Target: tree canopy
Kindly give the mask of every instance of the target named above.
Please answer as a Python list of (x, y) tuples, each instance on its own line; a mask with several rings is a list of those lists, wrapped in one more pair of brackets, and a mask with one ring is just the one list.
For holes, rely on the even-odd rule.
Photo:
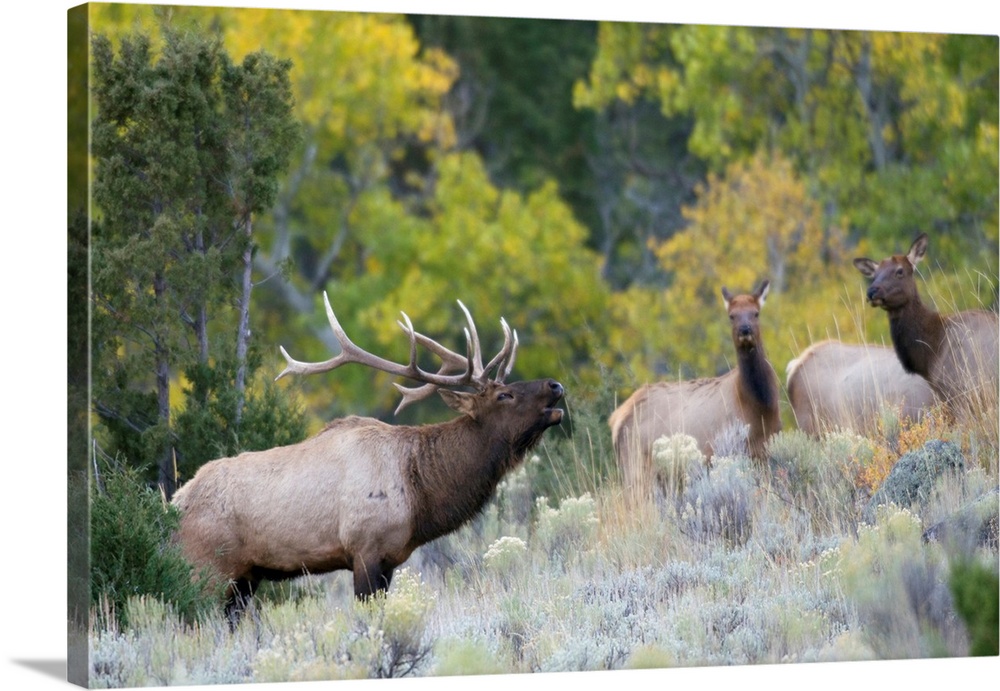
[[(92, 149), (96, 160), (93, 196), (99, 214), (92, 231), (94, 407), (114, 438), (114, 450), (126, 453), (134, 463), (154, 466), (159, 484), (171, 494), (179, 464), (187, 469), (249, 442), (238, 426), (246, 403), (246, 384), (258, 362), (248, 349), (246, 320), (251, 286), (238, 279), (250, 270), (252, 248), (251, 217), (271, 205), (297, 131), (290, 115), (289, 64), (262, 52), (248, 54), (239, 66), (231, 61), (218, 39), (168, 30), (156, 55), (146, 34), (125, 36), (116, 52), (107, 37), (97, 34), (92, 41), (94, 96), (98, 109), (93, 124)], [(205, 426), (206, 418), (222, 418), (210, 426), (208, 448), (198, 448), (195, 430), (178, 436), (177, 427)], [(182, 377), (188, 384), (181, 413), (170, 391)], [(256, 440), (265, 446), (288, 438), (283, 434)]]
[[(996, 304), (998, 263), (998, 44), (995, 36), (393, 15), (370, 13), (99, 4), (91, 9), (94, 29), (96, 208), (94, 295), (96, 401), (103, 425), (130, 453), (164, 454), (180, 414), (238, 387), (239, 362), (246, 363), (248, 383), (273, 377), (282, 368), (278, 344), (300, 359), (325, 360), (337, 350), (320, 305), (324, 289), (353, 341), (386, 357), (405, 357), (406, 340), (395, 323), (402, 310), (430, 337), (462, 347), (457, 298), (473, 311), (486, 348), (499, 346), (501, 316), (520, 332), (515, 378), (553, 376), (581, 387), (630, 386), (660, 377), (713, 375), (730, 368), (733, 356), (719, 290), (750, 291), (765, 277), (773, 283), (763, 318), (768, 352), (778, 371), (814, 339), (884, 340), (886, 324), (862, 303), (862, 278), (849, 268), (852, 256), (900, 251), (922, 230), (931, 233), (933, 263), (926, 292), (944, 308)], [(313, 427), (334, 416), (353, 412), (388, 418), (397, 401), (385, 375), (347, 367), (333, 375), (278, 386), (301, 394)], [(249, 443), (237, 396), (226, 407), (227, 452)], [(284, 408), (262, 383), (247, 416)], [(407, 410), (408, 420), (434, 419), (442, 412), (430, 405)], [(209, 440), (220, 428), (191, 423), (191, 436)], [(269, 413), (276, 424), (295, 430), (290, 417)]]

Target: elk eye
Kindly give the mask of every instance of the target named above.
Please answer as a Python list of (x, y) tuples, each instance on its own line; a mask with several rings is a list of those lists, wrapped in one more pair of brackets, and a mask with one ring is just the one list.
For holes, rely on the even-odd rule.
[(497, 396), (497, 401), (508, 400), (513, 399), (513, 395), (508, 392), (500, 392)]
[(897, 268), (896, 273), (895, 271), (897, 277), (903, 277), (904, 273), (903, 269), (900, 267), (901, 268)]
[(759, 317), (759, 311), (755, 311), (753, 315), (755, 319)]

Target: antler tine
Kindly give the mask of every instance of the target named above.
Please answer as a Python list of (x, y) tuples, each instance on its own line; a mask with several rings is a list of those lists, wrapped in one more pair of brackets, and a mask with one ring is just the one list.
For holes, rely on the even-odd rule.
[(336, 317), (329, 302), (325, 290), (323, 294), (328, 321), (341, 348), (341, 353), (325, 361), (317, 363), (308, 363), (296, 360), (289, 355), (282, 345), (278, 348), (286, 360), (287, 364), (284, 370), (276, 376), (275, 381), (288, 374), (308, 374), (324, 372), (335, 368), (346, 361), (345, 352), (354, 345), (347, 336)]
[(483, 367), (482, 362), (482, 355), (480, 342), (474, 321), (469, 311), (461, 300), (457, 300), (459, 306), (463, 312), (466, 318), (468, 327), (465, 330), (470, 366), (473, 372), (473, 378), (478, 381), (482, 380), (486, 371)]
[[(501, 381), (510, 373), (517, 344), (516, 332), (512, 333), (505, 320), (500, 319), (505, 335), (505, 345), (487, 368), (483, 368), (480, 340), (471, 314), (462, 302), (457, 301), (466, 318), (466, 355), (460, 355), (414, 329), (412, 322), (405, 312), (401, 313), (403, 321), (397, 322), (410, 339), (409, 362), (405, 365), (386, 360), (360, 348), (350, 340), (333, 311), (327, 294), (324, 290), (323, 299), (328, 321), (341, 350), (336, 356), (321, 362), (301, 362), (291, 357), (282, 345), (278, 348), (288, 364), (275, 380), (289, 374), (311, 374), (329, 371), (351, 361), (394, 375), (422, 382), (423, 385), (412, 388), (394, 384), (403, 395), (403, 399), (396, 409), (397, 413), (412, 402), (425, 398), (438, 388), (470, 385), (477, 388), (484, 387), (489, 372), (496, 366), (500, 367), (496, 381)], [(442, 365), (436, 374), (422, 370), (417, 361), (418, 344), (426, 348), (442, 360)]]
[(502, 368), (502, 376), (498, 376), (497, 381), (501, 383), (505, 381), (513, 369), (516, 355), (516, 350), (519, 342), (516, 330), (514, 330), (512, 336), (513, 343), (508, 357)]
[(512, 356), (512, 347), (516, 348), (515, 337), (505, 319), (502, 316), (500, 320), (504, 335), (504, 343), (501, 349), (497, 354), (486, 366), (484, 371), (488, 373), (499, 365), (500, 367), (497, 371), (497, 375), (494, 381), (502, 383), (509, 372), (504, 372), (504, 364), (508, 357)]
[(410, 344), (409, 366), (412, 368), (417, 369), (417, 344), (416, 333), (408, 316), (405, 312), (401, 312), (405, 324), (398, 323), (408, 335)]
[[(406, 320), (407, 324), (397, 321), (397, 323), (411, 339), (416, 339), (416, 341), (437, 356), (444, 362), (456, 368), (467, 368), (469, 361), (468, 356), (457, 353), (447, 348), (436, 341), (414, 330), (407, 316), (403, 312), (403, 316)], [(444, 368), (438, 372), (443, 374)]]
[(393, 384), (402, 395), (402, 399), (394, 411), (394, 415), (398, 415), (402, 410), (410, 404), (428, 397), (440, 388), (436, 385), (432, 384), (427, 384), (417, 387), (405, 387), (397, 383)]
[(499, 365), (495, 382), (502, 384), (512, 371), (518, 343), (516, 331), (512, 331), (504, 318), (500, 319), (505, 338), (503, 346), (496, 356), (483, 368), (482, 363), (482, 354), (480, 342), (472, 316), (464, 304), (458, 299), (459, 305), (466, 317), (469, 326), (466, 330), (466, 337), (473, 351), (469, 358), (474, 357), (475, 363), (475, 371), (474, 378), (478, 381), (484, 380), (493, 369)]
[[(463, 303), (459, 299), (458, 303), (466, 317), (467, 325), (464, 329), (466, 340), (466, 355), (463, 356), (443, 346), (436, 341), (414, 330), (408, 316), (402, 313), (406, 323), (398, 322), (400, 326), (411, 338), (411, 343), (415, 340), (442, 359), (442, 366), (438, 374), (444, 374), (453, 368), (464, 369), (467, 383), (474, 385), (484, 379), (484, 374), (492, 370), (499, 358), (495, 358), (488, 367), (483, 368), (481, 364), (482, 359), (481, 346), (473, 318)], [(398, 413), (411, 403), (427, 398), (440, 387), (434, 384), (427, 384), (417, 387), (406, 387), (397, 383), (393, 385), (404, 396), (393, 414)], [(509, 342), (510, 334), (508, 329), (505, 338)], [(506, 342), (505, 347), (510, 345)]]
[[(329, 371), (349, 362), (361, 364), (387, 373), (441, 386), (454, 386), (468, 383), (468, 372), (456, 375), (430, 374), (417, 367), (415, 354), (416, 342), (427, 343), (431, 341), (412, 330), (412, 325), (403, 328), (410, 334), (411, 344), (411, 362), (407, 365), (398, 364), (370, 353), (360, 348), (351, 341), (337, 319), (330, 304), (328, 296), (324, 290), (323, 298), (329, 323), (342, 351), (334, 357), (324, 361), (315, 363), (301, 362), (292, 358), (282, 346), (280, 349), (288, 364), (284, 370), (275, 378), (279, 379), (286, 374), (311, 374)], [(435, 344), (434, 351), (440, 353), (448, 349)], [(404, 313), (404, 318), (409, 321)]]
[[(465, 369), (466, 375), (470, 370), (469, 363), (467, 359), (426, 336), (415, 331), (409, 318), (405, 312), (400, 312), (405, 322), (396, 321), (399, 325), (410, 338), (411, 346), (410, 356), (412, 366), (416, 369), (416, 343), (418, 342), (443, 360), (442, 365), (437, 374), (442, 375), (455, 368), (460, 370)], [(440, 386), (430, 383), (417, 387), (406, 387), (398, 383), (393, 383), (403, 397), (394, 412), (394, 416), (411, 403), (430, 397)]]

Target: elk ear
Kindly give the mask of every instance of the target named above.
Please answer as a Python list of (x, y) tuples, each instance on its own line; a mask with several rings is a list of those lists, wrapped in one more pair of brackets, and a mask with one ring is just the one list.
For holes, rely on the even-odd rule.
[(861, 272), (861, 274), (868, 278), (873, 278), (876, 272), (878, 267), (877, 263), (870, 259), (866, 258), (856, 258), (853, 262), (854, 266)]
[(733, 296), (724, 285), (721, 289), (721, 293), (724, 299), (727, 311), (729, 309), (729, 305), (733, 298)]
[(916, 266), (918, 262), (922, 260), (926, 253), (928, 242), (928, 238), (926, 233), (921, 233), (914, 241), (907, 255), (907, 258), (912, 266)]
[(759, 307), (762, 307), (764, 304), (769, 291), (769, 280), (765, 279), (760, 285), (754, 293), (754, 297), (757, 299)]
[(438, 393), (447, 405), (454, 410), (471, 418), (476, 420), (476, 408), (475, 403), (477, 395), (473, 394), (445, 389), (439, 389)]

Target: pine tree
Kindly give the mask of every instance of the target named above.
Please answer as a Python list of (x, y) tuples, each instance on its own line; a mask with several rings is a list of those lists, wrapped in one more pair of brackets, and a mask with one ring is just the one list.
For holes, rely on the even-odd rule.
[[(253, 216), (273, 201), (277, 177), (286, 165), (298, 131), (291, 115), (290, 64), (260, 52), (247, 57), (241, 65), (232, 64), (218, 37), (166, 29), (157, 55), (147, 35), (126, 36), (116, 52), (106, 36), (92, 39), (95, 114), (91, 144), (96, 161), (93, 194), (98, 213), (93, 228), (93, 341), (94, 405), (114, 451), (125, 453), (134, 464), (155, 466), (158, 483), (169, 497), (175, 488), (179, 446), (172, 414), (171, 387), (182, 373), (192, 384), (186, 391), (185, 414), (207, 410), (215, 398), (228, 401), (221, 415), (230, 438), (217, 440), (218, 452), (232, 450), (245, 403), (245, 390), (250, 365), (249, 328)], [(225, 388), (234, 388), (235, 396), (219, 394)]]

